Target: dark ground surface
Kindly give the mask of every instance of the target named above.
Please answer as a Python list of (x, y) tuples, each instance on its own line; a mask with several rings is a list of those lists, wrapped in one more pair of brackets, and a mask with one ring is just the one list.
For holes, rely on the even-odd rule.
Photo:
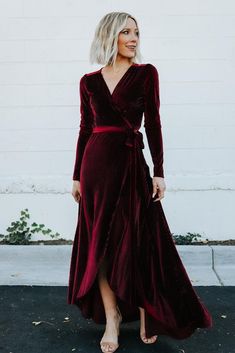
[[(89, 320), (82, 318), (78, 307), (66, 304), (67, 287), (21, 286), (0, 286), (0, 353), (61, 353), (78, 352), (87, 353), (100, 352), (99, 343), (104, 331), (104, 325), (98, 325)], [(207, 329), (199, 329), (190, 337), (184, 340), (176, 340), (166, 336), (159, 336), (157, 342), (151, 345), (143, 344), (139, 337), (139, 321), (121, 324), (118, 353), (124, 352), (133, 353), (147, 352), (166, 353), (235, 353), (235, 287), (222, 287), (214, 286), (202, 287), (196, 286), (195, 290), (211, 312), (213, 319), (213, 328)], [(42, 322), (37, 325), (32, 322)]]

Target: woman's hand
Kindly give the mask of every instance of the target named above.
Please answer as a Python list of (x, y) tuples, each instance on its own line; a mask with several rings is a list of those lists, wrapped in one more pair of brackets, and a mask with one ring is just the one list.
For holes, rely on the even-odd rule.
[(72, 195), (77, 203), (80, 201), (81, 196), (80, 181), (76, 180), (73, 181), (72, 193), (71, 191)]
[(158, 198), (154, 200), (152, 201), (155, 202), (162, 199), (164, 196), (164, 191), (166, 190), (166, 186), (165, 183), (164, 178), (160, 177), (153, 177), (152, 181), (153, 185), (153, 192), (152, 197), (154, 198), (157, 194)]

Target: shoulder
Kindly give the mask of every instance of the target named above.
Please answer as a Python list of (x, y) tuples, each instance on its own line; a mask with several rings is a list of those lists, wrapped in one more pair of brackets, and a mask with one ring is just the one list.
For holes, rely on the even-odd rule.
[(81, 76), (80, 81), (80, 87), (87, 88), (88, 88), (90, 80), (92, 83), (93, 78), (95, 79), (100, 70), (95, 70), (97, 71), (94, 71), (83, 74), (83, 76)]
[(154, 65), (150, 63), (146, 63), (145, 65), (146, 69), (146, 72), (150, 74), (157, 75), (158, 75), (158, 71), (155, 65)]
[(84, 75), (85, 76), (88, 78), (88, 77), (93, 76), (99, 73), (100, 71), (100, 69), (97, 69), (97, 70), (89, 72)]
[(79, 85), (81, 90), (87, 89), (86, 88), (87, 83), (86, 80), (86, 74), (85, 74), (80, 78)]
[(90, 77), (92, 80), (92, 77), (95, 77), (98, 73), (99, 75), (100, 69), (90, 72), (84, 74), (80, 79), (80, 83), (84, 83), (85, 84), (88, 80), (89, 82)]
[(145, 74), (145, 79), (144, 83), (145, 87), (153, 86), (154, 85), (158, 86), (159, 84), (159, 76), (158, 71), (155, 65), (151, 64), (152, 63), (148, 63), (146, 64), (145, 65), (145, 71), (144, 76)]
[(100, 72), (100, 69), (97, 69), (97, 70), (89, 72), (84, 74), (81, 79), (85, 80), (83, 81), (89, 80), (96, 77)]
[(156, 81), (158, 81), (159, 77), (158, 70), (156, 66), (150, 63), (146, 63), (142, 64), (138, 64), (138, 66), (141, 70), (142, 74), (142, 78), (143, 76), (145, 80), (145, 83), (153, 80)]

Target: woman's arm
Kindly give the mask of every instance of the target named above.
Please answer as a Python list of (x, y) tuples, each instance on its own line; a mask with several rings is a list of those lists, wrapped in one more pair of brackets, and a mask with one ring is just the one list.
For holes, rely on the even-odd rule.
[(145, 130), (153, 163), (153, 176), (160, 177), (164, 178), (163, 161), (163, 143), (161, 127), (161, 123), (159, 111), (160, 107), (159, 86), (159, 79), (158, 72), (155, 66), (151, 64), (147, 64), (148, 69), (144, 87), (145, 95), (144, 125)]
[(77, 180), (80, 181), (80, 172), (82, 159), (86, 144), (92, 132), (93, 116), (89, 100), (89, 95), (87, 90), (86, 75), (84, 75), (80, 80), (79, 94), (80, 96), (80, 128), (77, 142), (76, 151), (76, 156), (74, 166), (73, 176), (73, 180)]

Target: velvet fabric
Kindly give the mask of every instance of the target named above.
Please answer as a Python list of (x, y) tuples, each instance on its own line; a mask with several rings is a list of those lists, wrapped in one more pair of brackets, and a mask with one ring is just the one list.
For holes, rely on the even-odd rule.
[(145, 308), (145, 320), (146, 338), (156, 334), (168, 335), (179, 340), (189, 336), (198, 328), (212, 327), (212, 317), (193, 287), (178, 253), (160, 201), (153, 202), (152, 193), (152, 180), (149, 167), (146, 162), (143, 153), (144, 144), (142, 134), (139, 130), (144, 114), (144, 127), (153, 163), (153, 175), (164, 177), (163, 164), (163, 146), (160, 117), (159, 80), (158, 71), (154, 65), (133, 63), (118, 82), (113, 92), (110, 91), (102, 74), (102, 69), (84, 75), (80, 81), (80, 105), (81, 119), (73, 175), (73, 180), (80, 180), (81, 196), (79, 203), (78, 218), (71, 257), (67, 303), (78, 305), (84, 318), (92, 318), (96, 323), (105, 324), (105, 313), (97, 278), (98, 269), (104, 259), (107, 264), (107, 280), (116, 297), (124, 322), (139, 320), (139, 307)]

